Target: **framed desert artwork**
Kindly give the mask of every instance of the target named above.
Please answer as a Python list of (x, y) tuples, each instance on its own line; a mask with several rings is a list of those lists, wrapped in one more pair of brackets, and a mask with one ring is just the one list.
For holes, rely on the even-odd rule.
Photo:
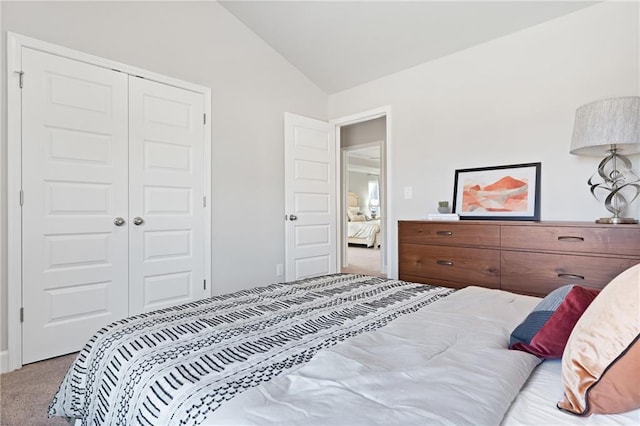
[(536, 221), (540, 220), (540, 185), (541, 163), (531, 163), (478, 168), (460, 169), (455, 171), (453, 211), (459, 215), (461, 219), (511, 220), (527, 220)]

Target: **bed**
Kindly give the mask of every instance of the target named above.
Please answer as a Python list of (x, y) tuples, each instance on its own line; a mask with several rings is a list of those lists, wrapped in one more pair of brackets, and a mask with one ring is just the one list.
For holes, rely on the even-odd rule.
[(360, 205), (359, 196), (352, 192), (348, 192), (347, 197), (347, 232), (348, 244), (357, 245), (363, 245), (367, 247), (379, 248), (381, 243), (380, 232), (381, 231), (380, 218), (371, 218), (365, 214)]
[(355, 274), (336, 274), (246, 290), (127, 318), (101, 329), (89, 340), (69, 370), (51, 404), (50, 415), (75, 419), (77, 424), (176, 425), (180, 424), (263, 425), (302, 424), (368, 425), (377, 424), (466, 424), (503, 425), (555, 423), (580, 424), (639, 424), (640, 409), (621, 414), (580, 417), (558, 410), (555, 405), (563, 396), (558, 361), (544, 361), (529, 352), (506, 349), (511, 335), (542, 304), (539, 298), (472, 286), (460, 290)]

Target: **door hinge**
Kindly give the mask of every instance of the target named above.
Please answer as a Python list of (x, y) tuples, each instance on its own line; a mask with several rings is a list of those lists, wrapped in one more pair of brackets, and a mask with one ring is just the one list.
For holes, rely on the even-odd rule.
[(207, 203), (206, 196), (204, 196), (203, 199), (203, 207), (207, 207)]
[(203, 280), (203, 289), (206, 290), (206, 280), (207, 279)]
[(24, 204), (24, 191), (21, 189), (19, 192), (19, 200), (20, 206), (23, 206)]
[(16, 71), (19, 77), (19, 87), (22, 88), (23, 88), (23, 86), (24, 78), (23, 80), (24, 72), (22, 71)]
[(23, 323), (24, 321), (24, 309), (22, 306), (20, 309), (20, 322)]
[(203, 124), (206, 125), (207, 121), (206, 113), (204, 113), (203, 116)]

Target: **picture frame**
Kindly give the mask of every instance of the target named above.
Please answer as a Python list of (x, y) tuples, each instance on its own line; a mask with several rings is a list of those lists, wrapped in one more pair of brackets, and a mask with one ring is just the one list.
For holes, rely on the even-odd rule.
[(541, 162), (529, 163), (477, 168), (459, 169), (455, 170), (453, 205), (453, 212), (458, 214), (461, 220), (517, 220), (540, 221), (540, 190)]

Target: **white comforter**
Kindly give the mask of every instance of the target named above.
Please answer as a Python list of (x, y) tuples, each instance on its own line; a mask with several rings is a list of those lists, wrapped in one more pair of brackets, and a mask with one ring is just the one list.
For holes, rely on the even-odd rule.
[(348, 238), (357, 238), (361, 239), (366, 240), (367, 246), (371, 246), (375, 243), (376, 234), (380, 232), (380, 219), (375, 220), (355, 222), (348, 222)]
[(419, 311), (400, 318), (381, 329), (352, 338), (317, 354), (311, 361), (296, 370), (239, 395), (207, 418), (205, 424), (318, 425), (464, 424), (498, 425), (521, 387), (539, 361), (535, 356), (523, 352), (506, 350), (509, 333), (530, 311), (540, 299), (470, 286)]

